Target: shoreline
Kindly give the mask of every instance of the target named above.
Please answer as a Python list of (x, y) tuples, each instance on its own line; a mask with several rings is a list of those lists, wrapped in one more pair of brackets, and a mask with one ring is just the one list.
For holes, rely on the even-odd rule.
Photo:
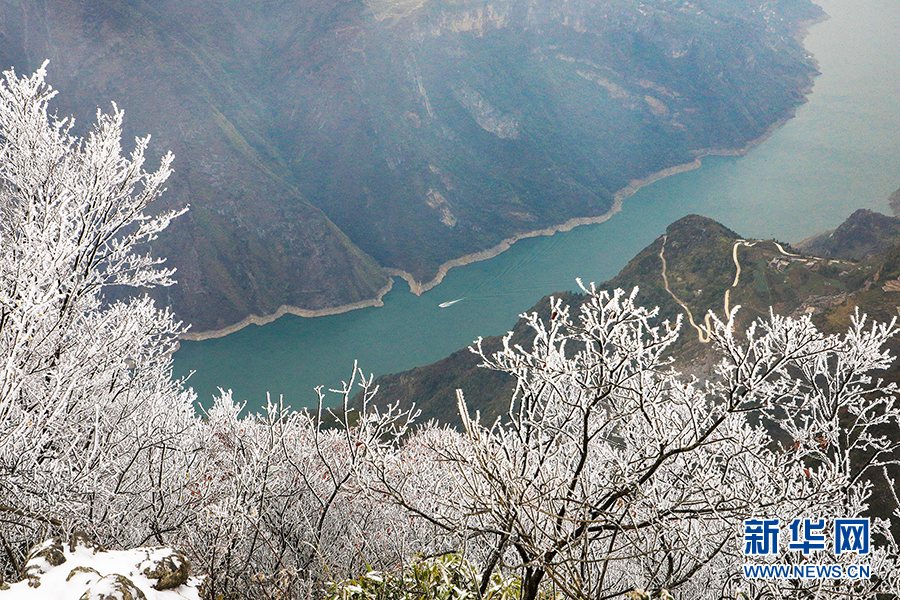
[[(747, 142), (744, 146), (734, 149), (706, 149), (696, 150), (694, 160), (676, 165), (654, 172), (643, 178), (630, 180), (627, 185), (614, 193), (612, 206), (603, 214), (593, 217), (576, 217), (559, 224), (509, 237), (492, 247), (484, 250), (464, 255), (441, 264), (435, 277), (426, 283), (419, 282), (408, 272), (395, 268), (384, 268), (389, 275), (402, 278), (409, 286), (410, 292), (418, 296), (440, 284), (450, 269), (493, 258), (507, 250), (517, 241), (534, 237), (551, 236), (559, 232), (567, 232), (579, 226), (603, 223), (622, 210), (624, 201), (645, 187), (669, 177), (700, 168), (702, 164), (702, 159), (709, 156), (743, 156), (755, 147), (763, 143), (795, 116), (798, 106), (790, 114), (774, 122), (759, 136)], [(812, 91), (813, 82), (801, 90), (804, 98)]]
[[(548, 237), (557, 233), (566, 232), (580, 226), (603, 223), (622, 210), (624, 201), (645, 187), (663, 179), (700, 168), (702, 164), (702, 159), (708, 156), (742, 156), (756, 146), (762, 143), (794, 117), (793, 113), (772, 123), (763, 134), (751, 140), (739, 149), (707, 149), (697, 150), (694, 160), (666, 168), (639, 179), (630, 180), (628, 184), (614, 193), (612, 206), (602, 215), (591, 217), (576, 217), (562, 223), (512, 236), (487, 249), (464, 255), (441, 264), (435, 277), (426, 283), (419, 282), (409, 272), (389, 267), (383, 268), (390, 278), (388, 284), (380, 290), (375, 298), (329, 308), (312, 310), (289, 305), (282, 305), (273, 313), (266, 315), (250, 315), (237, 323), (221, 329), (196, 332), (187, 332), (179, 336), (180, 341), (201, 341), (224, 337), (251, 325), (266, 325), (287, 314), (308, 318), (335, 315), (363, 308), (384, 306), (382, 298), (393, 288), (393, 277), (399, 277), (408, 284), (410, 293), (420, 296), (440, 284), (450, 269), (493, 258), (507, 250), (517, 241), (537, 237)], [(811, 90), (813, 83), (801, 90), (805, 97)]]
[(221, 329), (193, 332), (189, 331), (179, 335), (179, 340), (190, 341), (201, 341), (212, 339), (221, 338), (238, 331), (250, 325), (266, 325), (287, 314), (308, 318), (327, 316), (340, 314), (354, 310), (371, 307), (380, 307), (384, 305), (382, 299), (393, 287), (393, 277), (389, 277), (387, 284), (377, 292), (376, 297), (348, 304), (322, 309), (306, 309), (290, 305), (282, 305), (273, 313), (261, 316), (252, 314), (234, 324)]
[[(815, 85), (815, 76), (808, 85), (799, 90), (803, 100), (787, 115), (771, 123), (761, 135), (749, 141), (741, 148), (710, 148), (693, 151), (695, 157), (692, 161), (672, 166), (650, 174), (643, 178), (630, 180), (628, 184), (613, 194), (613, 202), (609, 209), (601, 215), (590, 217), (574, 217), (562, 223), (512, 236), (487, 249), (464, 255), (441, 264), (434, 278), (425, 283), (418, 282), (411, 273), (393, 267), (385, 267), (384, 271), (389, 277), (388, 284), (378, 292), (375, 298), (329, 308), (312, 310), (289, 305), (281, 305), (274, 313), (260, 316), (252, 314), (237, 323), (221, 329), (196, 332), (187, 332), (179, 336), (180, 340), (199, 341), (224, 337), (251, 325), (266, 325), (287, 314), (308, 318), (335, 315), (363, 308), (384, 306), (383, 297), (392, 290), (394, 277), (400, 277), (408, 284), (410, 292), (419, 296), (440, 284), (450, 269), (493, 258), (505, 251), (518, 241), (529, 238), (551, 236), (557, 233), (569, 231), (579, 226), (603, 223), (622, 210), (624, 201), (645, 187), (668, 177), (700, 168), (702, 164), (702, 159), (708, 156), (742, 156), (771, 137), (774, 133), (796, 116), (796, 111), (806, 102)], [(809, 33), (809, 27), (830, 19), (830, 15), (825, 14), (820, 17), (799, 23), (797, 35), (802, 41)], [(818, 61), (812, 58), (818, 74)]]
[(400, 269), (392, 268), (385, 268), (386, 272), (393, 277), (401, 277), (409, 286), (410, 292), (418, 296), (432, 289), (442, 282), (450, 269), (494, 258), (511, 247), (517, 241), (534, 237), (551, 236), (558, 232), (567, 232), (579, 226), (603, 223), (622, 210), (622, 199), (626, 198), (635, 192), (628, 193), (619, 199), (619, 193), (628, 188), (624, 188), (614, 195), (613, 204), (607, 211), (600, 215), (592, 217), (578, 217), (570, 219), (562, 223), (537, 230), (522, 233), (504, 239), (497, 244), (484, 250), (464, 255), (441, 264), (435, 277), (426, 283), (419, 282), (409, 273)]

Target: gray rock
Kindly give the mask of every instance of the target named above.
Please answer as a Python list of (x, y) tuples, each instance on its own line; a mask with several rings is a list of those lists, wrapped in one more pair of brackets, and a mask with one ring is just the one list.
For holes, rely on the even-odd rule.
[(74, 575), (81, 573), (87, 573), (96, 575), (98, 579), (102, 577), (98, 571), (94, 568), (81, 566), (78, 566), (72, 569), (66, 579), (67, 582), (71, 580)]
[[(47, 561), (50, 566), (55, 567), (63, 564), (66, 560), (64, 553), (64, 546), (58, 537), (53, 537), (44, 543), (32, 549), (25, 562), (30, 562), (35, 559), (42, 558)], [(36, 568), (40, 568), (36, 565), (30, 565), (28, 569)]]
[(102, 578), (91, 586), (80, 598), (80, 600), (146, 600), (145, 594), (128, 578), (118, 574), (112, 574)]
[(104, 552), (105, 550), (102, 546), (86, 533), (80, 530), (76, 530), (70, 537), (68, 543), (69, 552), (74, 553), (77, 547), (80, 546), (87, 548), (91, 548), (95, 554), (98, 552)]
[(45, 567), (44, 561), (52, 568), (60, 565), (66, 562), (66, 558), (64, 552), (64, 546), (58, 537), (52, 537), (44, 543), (32, 549), (26, 560), (27, 565), (24, 571), (24, 576), (28, 581), (28, 586), (36, 588), (41, 585), (40, 576), (49, 570)]

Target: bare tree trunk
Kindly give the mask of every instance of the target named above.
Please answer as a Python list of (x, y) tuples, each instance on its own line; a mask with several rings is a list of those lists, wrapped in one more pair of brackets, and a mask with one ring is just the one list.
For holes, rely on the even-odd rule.
[(544, 569), (536, 569), (528, 567), (522, 580), (522, 584), (520, 600), (535, 600), (537, 597), (540, 583), (545, 573)]

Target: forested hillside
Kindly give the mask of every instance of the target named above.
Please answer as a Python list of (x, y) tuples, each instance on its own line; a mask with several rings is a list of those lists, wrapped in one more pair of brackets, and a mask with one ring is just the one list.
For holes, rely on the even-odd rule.
[(153, 247), (178, 269), (180, 285), (158, 296), (198, 330), (220, 329), (253, 314), (271, 314), (284, 304), (313, 311), (375, 300), (388, 284), (388, 269), (400, 269), (426, 284), (446, 261), (492, 247), (510, 237), (580, 218), (598, 218), (616, 208), (616, 193), (632, 181), (692, 160), (702, 152), (738, 150), (793, 113), (812, 83), (816, 65), (801, 45), (802, 24), (823, 15), (809, 0), (756, 1), (498, 0), (488, 3), (463, 0), (340, 2), (202, 0), (195, 2), (1, 0), (0, 5), (0, 63), (30, 73), (49, 57), (49, 79), (62, 93), (55, 108), (86, 123), (113, 100), (127, 110), (126, 134), (154, 134), (154, 151), (173, 150), (177, 166), (163, 202), (170, 207), (193, 206)]

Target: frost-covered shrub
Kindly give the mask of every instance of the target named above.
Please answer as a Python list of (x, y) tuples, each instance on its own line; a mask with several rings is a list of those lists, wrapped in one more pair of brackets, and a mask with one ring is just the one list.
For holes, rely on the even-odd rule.
[[(182, 528), (178, 539), (198, 566), (210, 576), (210, 588), (224, 594), (241, 594), (252, 588), (306, 589), (304, 582), (316, 581), (321, 592), (325, 583), (359, 575), (369, 566), (385, 569), (401, 565), (415, 553), (430, 550), (436, 542), (447, 546), (444, 538), (434, 535), (433, 527), (360, 484), (367, 478), (367, 455), (394, 437), (405, 435), (411, 415), (394, 410), (353, 412), (292, 411), (270, 402), (265, 413), (240, 416), (243, 407), (234, 403), (229, 392), (221, 395), (196, 430), (197, 462), (187, 475), (186, 493), (196, 517)], [(353, 388), (352, 383), (339, 392), (345, 405)]]
[[(169, 173), (170, 156), (153, 172), (144, 171), (145, 138), (125, 157), (120, 150), (121, 111), (102, 115), (86, 139), (71, 135), (71, 122), (50, 116), (43, 70), (23, 79), (8, 71), (0, 85), (0, 566), (6, 579), (22, 579), (28, 548), (53, 534), (83, 529), (107, 547), (176, 546), (207, 580), (210, 598), (296, 598), (325, 594), (329, 584), (379, 573), (402, 573), (416, 556), (458, 555), (469, 590), (485, 598), (496, 581), (515, 581), (524, 600), (546, 593), (573, 598), (672, 594), (677, 598), (868, 598), (877, 592), (900, 594), (899, 551), (884, 520), (872, 520), (877, 545), (869, 556), (872, 580), (746, 581), (739, 576), (741, 525), (748, 518), (852, 517), (864, 514), (873, 491), (868, 474), (895, 465), (896, 442), (878, 433), (899, 423), (895, 387), (872, 378), (894, 360), (883, 348), (896, 324), (869, 324), (859, 315), (841, 337), (821, 334), (809, 320), (771, 316), (738, 336), (732, 313), (723, 320), (711, 315), (709, 337), (722, 359), (707, 381), (685, 378), (671, 369), (665, 354), (677, 338), (680, 324), (654, 324), (655, 311), (634, 305), (634, 294), (590, 290), (578, 316), (556, 300), (549, 323), (525, 314), (536, 335), (532, 348), (519, 348), (507, 338), (502, 351), (489, 356), (476, 346), (485, 367), (507, 372), (518, 380), (506, 416), (494, 423), (481, 423), (458, 392), (462, 432), (430, 424), (412, 430), (413, 412), (374, 406), (372, 382), (357, 373), (336, 393), (343, 406), (328, 419), (321, 390), (317, 412), (297, 412), (272, 402), (262, 414), (249, 415), (224, 391), (206, 415), (194, 415), (193, 393), (171, 377), (171, 356), (183, 327), (146, 298), (106, 303), (103, 287), (168, 285), (171, 275), (142, 250), (178, 213), (146, 214)], [(349, 400), (360, 385), (366, 398), (360, 410), (350, 411)], [(789, 563), (796, 558), (785, 550), (776, 559)], [(847, 553), (837, 563), (858, 560)]]
[(136, 546), (149, 540), (159, 541), (184, 518), (177, 505), (179, 482), (166, 476), (171, 470), (183, 467), (181, 454), (188, 439), (182, 436), (193, 426), (193, 395), (171, 378), (170, 367), (177, 334), (183, 330), (168, 311), (158, 309), (146, 297), (105, 304), (101, 291), (108, 285), (146, 286), (171, 284), (170, 273), (138, 248), (154, 239), (178, 213), (170, 211), (151, 216), (144, 211), (157, 198), (170, 171), (171, 156), (166, 155), (156, 172), (143, 169), (148, 138), (138, 139), (130, 155), (122, 156), (120, 141), (123, 112), (98, 113), (97, 122), (85, 139), (72, 135), (72, 119), (57, 119), (47, 111), (54, 92), (44, 83), (44, 69), (22, 79), (9, 70), (0, 83), (0, 506), (3, 571), (14, 578), (29, 547), (53, 531), (83, 527), (105, 542)]
[[(487, 425), (471, 414), (461, 390), (457, 393), (464, 432), (454, 438), (429, 431), (373, 453), (369, 486), (467, 544), (464, 555), (482, 568), (482, 585), (497, 568), (521, 575), (523, 599), (533, 600), (547, 583), (569, 598), (612, 597), (642, 589), (655, 598), (665, 590), (682, 598), (795, 597), (823, 598), (864, 598), (900, 590), (900, 554), (885, 519), (871, 519), (877, 545), (865, 559), (872, 567), (873, 579), (744, 580), (739, 568), (747, 561), (741, 541), (745, 519), (778, 518), (784, 526), (799, 518), (852, 518), (865, 515), (873, 490), (867, 475), (896, 464), (896, 442), (880, 433), (898, 425), (897, 387), (872, 378), (894, 361), (883, 345), (897, 332), (895, 324), (871, 324), (858, 314), (845, 335), (822, 335), (808, 318), (794, 319), (772, 315), (739, 336), (734, 327), (734, 310), (724, 322), (712, 314), (710, 337), (722, 360), (706, 382), (684, 377), (672, 370), (665, 351), (676, 341), (681, 323), (652, 323), (656, 312), (634, 304), (635, 293), (590, 289), (577, 317), (555, 299), (549, 323), (532, 314), (524, 315), (536, 335), (531, 348), (513, 346), (508, 335), (501, 351), (489, 356), (476, 347), (485, 367), (508, 372), (518, 383), (504, 418)], [(803, 559), (782, 543), (777, 560), (787, 564)], [(846, 565), (863, 559), (846, 553), (828, 559)]]

